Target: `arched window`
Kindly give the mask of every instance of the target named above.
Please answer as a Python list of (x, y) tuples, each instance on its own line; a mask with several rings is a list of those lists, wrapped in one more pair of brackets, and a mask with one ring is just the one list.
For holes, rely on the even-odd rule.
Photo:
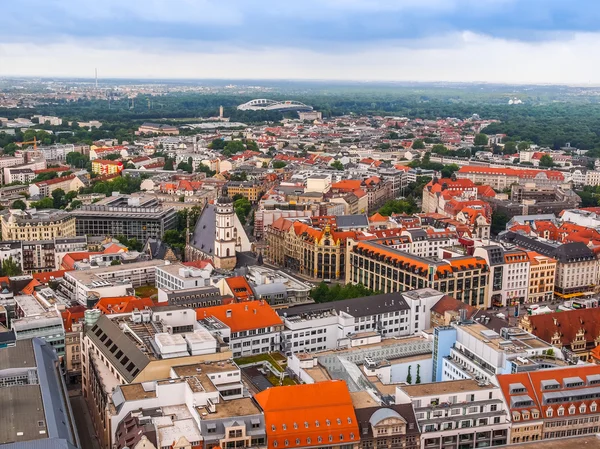
[(226, 238), (229, 239), (230, 238), (230, 234), (228, 231), (226, 234)]
[(230, 255), (230, 250), (228, 247), (226, 250), (226, 257), (229, 257)]

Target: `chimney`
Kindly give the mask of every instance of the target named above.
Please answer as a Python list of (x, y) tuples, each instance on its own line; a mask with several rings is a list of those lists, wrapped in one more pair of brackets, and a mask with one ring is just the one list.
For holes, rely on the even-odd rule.
[(233, 310), (229, 309), (227, 310), (226, 311), (226, 317), (230, 318), (232, 315), (232, 311)]
[(252, 309), (254, 310), (254, 314), (257, 314), (257, 309)]
[(460, 309), (459, 312), (460, 322), (463, 323), (467, 321), (467, 309)]

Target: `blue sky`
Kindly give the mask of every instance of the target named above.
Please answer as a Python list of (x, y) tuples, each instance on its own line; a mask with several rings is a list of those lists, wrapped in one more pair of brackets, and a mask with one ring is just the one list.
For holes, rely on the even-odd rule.
[(90, 76), (96, 66), (106, 77), (203, 78), (265, 78), (520, 82), (600, 84), (600, 62), (595, 61), (600, 45), (600, 2), (596, 0), (229, 0), (27, 0), (13, 1), (3, 0), (0, 22), (0, 75)]

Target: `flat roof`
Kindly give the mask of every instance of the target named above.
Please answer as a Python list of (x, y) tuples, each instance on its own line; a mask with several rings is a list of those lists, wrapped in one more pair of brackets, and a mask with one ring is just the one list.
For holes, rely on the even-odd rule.
[(224, 361), (211, 363), (206, 362), (204, 363), (197, 363), (186, 365), (180, 365), (172, 367), (175, 374), (180, 377), (194, 376), (200, 373), (212, 374), (213, 373), (228, 372), (234, 370), (239, 370), (239, 367), (234, 362), (227, 360)]
[(251, 398), (242, 398), (230, 400), (222, 401), (216, 404), (216, 413), (210, 413), (205, 416), (201, 414), (206, 410), (202, 407), (198, 407), (197, 409), (202, 420), (209, 420), (223, 418), (253, 415), (258, 415), (262, 412)]
[(156, 390), (145, 390), (142, 383), (137, 383), (135, 384), (126, 384), (120, 385), (120, 388), (126, 401), (138, 400), (143, 399), (152, 398), (156, 398)]
[(44, 408), (41, 391), (39, 385), (16, 385), (14, 386), (0, 388), (0, 428), (0, 444), (21, 441), (25, 441), (41, 439), (48, 437)]
[(497, 388), (496, 386), (490, 383), (489, 385), (479, 385), (479, 382), (473, 379), (449, 381), (412, 385), (403, 385), (398, 387), (411, 397), (430, 396), (457, 392), (466, 391), (485, 390)]

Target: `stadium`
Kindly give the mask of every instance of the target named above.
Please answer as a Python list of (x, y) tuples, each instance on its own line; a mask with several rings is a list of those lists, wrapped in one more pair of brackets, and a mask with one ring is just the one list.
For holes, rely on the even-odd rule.
[(266, 111), (278, 111), (282, 112), (293, 111), (312, 111), (314, 107), (292, 100), (278, 101), (267, 99), (254, 99), (238, 106), (237, 110)]

